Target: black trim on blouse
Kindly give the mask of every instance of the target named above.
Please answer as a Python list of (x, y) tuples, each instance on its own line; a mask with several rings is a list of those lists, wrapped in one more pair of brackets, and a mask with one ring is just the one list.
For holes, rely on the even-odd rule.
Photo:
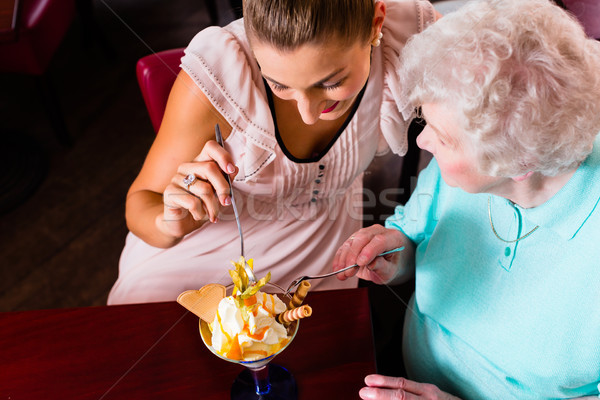
[(274, 124), (276, 140), (286, 157), (290, 160), (296, 163), (308, 163), (317, 162), (325, 156), (345, 129), (355, 114), (359, 106), (367, 86), (368, 80), (359, 93), (353, 105), (350, 113), (334, 137), (326, 147), (318, 154), (312, 157), (300, 159), (292, 155), (285, 146), (278, 129), (273, 99), (273, 95), (270, 87), (264, 78), (263, 79), (266, 90), (269, 106)]

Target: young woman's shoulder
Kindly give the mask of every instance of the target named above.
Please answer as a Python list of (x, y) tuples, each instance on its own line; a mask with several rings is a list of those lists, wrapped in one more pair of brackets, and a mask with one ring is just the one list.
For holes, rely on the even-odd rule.
[(232, 78), (232, 71), (238, 71), (252, 74), (254, 79), (260, 78), (260, 72), (251, 51), (244, 28), (242, 20), (237, 20), (224, 27), (212, 26), (199, 32), (191, 41), (185, 50), (185, 55), (182, 59), (182, 67), (199, 72), (203, 71), (219, 78), (222, 73)]
[(189, 76), (199, 90), (203, 93), (220, 115), (233, 127), (248, 134), (264, 135), (266, 131), (272, 131), (272, 120), (266, 97), (264, 84), (259, 67), (251, 51), (244, 28), (242, 20), (237, 20), (224, 27), (209, 27), (198, 33), (189, 44), (181, 61), (182, 70)]
[(436, 13), (434, 8), (429, 1), (421, 0), (386, 0), (386, 15), (384, 25), (384, 37), (388, 34), (403, 43), (411, 36), (422, 31), (436, 21)]

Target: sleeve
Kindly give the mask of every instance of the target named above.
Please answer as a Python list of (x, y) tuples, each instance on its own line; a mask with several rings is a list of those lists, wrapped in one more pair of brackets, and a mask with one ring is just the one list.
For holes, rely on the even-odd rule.
[(225, 143), (227, 149), (235, 156), (234, 149), (241, 149), (239, 157), (244, 159), (236, 180), (253, 180), (257, 173), (274, 159), (273, 152), (277, 145), (274, 130), (274, 126), (260, 70), (252, 55), (243, 27), (243, 21), (238, 19), (225, 27), (209, 27), (198, 33), (189, 44), (181, 61), (182, 68), (206, 96), (218, 113), (222, 115), (232, 127), (232, 133)]
[[(238, 20), (225, 27), (209, 27), (199, 32), (192, 40), (187, 47), (181, 61), (181, 67), (193, 80), (217, 110), (233, 126), (240, 126), (244, 128), (256, 121), (262, 124), (270, 120), (270, 113), (267, 107), (263, 107), (267, 102), (263, 83), (259, 68), (252, 56), (240, 21)], [(267, 126), (261, 128), (268, 131), (271, 127)]]
[(387, 218), (385, 224), (385, 228), (397, 229), (402, 232), (417, 245), (431, 236), (439, 220), (439, 207), (440, 191), (443, 184), (438, 164), (435, 159), (432, 159), (427, 168), (422, 171), (419, 176), (416, 188), (405, 205), (396, 207), (394, 215)]

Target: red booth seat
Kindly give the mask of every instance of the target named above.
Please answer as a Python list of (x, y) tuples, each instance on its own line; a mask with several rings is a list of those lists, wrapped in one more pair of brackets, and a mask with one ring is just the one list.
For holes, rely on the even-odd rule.
[(163, 51), (143, 57), (137, 62), (136, 71), (139, 85), (155, 132), (158, 132), (163, 116), (170, 91), (177, 76), (180, 70), (180, 60), (184, 53), (184, 48), (177, 48)]

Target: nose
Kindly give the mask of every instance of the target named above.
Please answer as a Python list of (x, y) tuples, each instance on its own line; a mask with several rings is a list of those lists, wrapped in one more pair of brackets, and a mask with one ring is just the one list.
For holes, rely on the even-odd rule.
[(417, 136), (416, 141), (417, 146), (422, 149), (428, 151), (434, 155), (433, 142), (431, 139), (431, 135), (433, 134), (432, 129), (427, 126), (425, 126), (422, 132)]
[(308, 125), (312, 125), (318, 121), (322, 110), (319, 107), (320, 101), (314, 96), (309, 93), (302, 92), (297, 95), (295, 99), (296, 101), (299, 113), (304, 123)]

